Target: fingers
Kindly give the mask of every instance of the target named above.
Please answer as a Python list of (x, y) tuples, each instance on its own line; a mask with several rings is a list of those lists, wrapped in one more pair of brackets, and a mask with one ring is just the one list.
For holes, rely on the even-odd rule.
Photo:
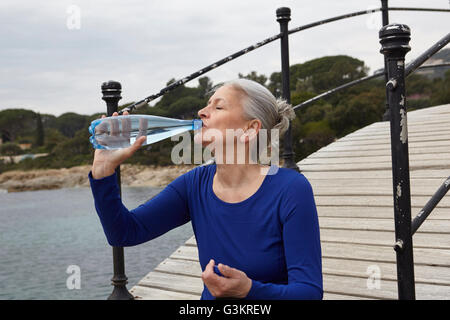
[(131, 147), (134, 149), (135, 149), (135, 151), (141, 147), (144, 141), (145, 142), (147, 138), (148, 137), (142, 136), (137, 139), (136, 140)]
[(220, 272), (226, 277), (231, 278), (237, 278), (240, 274), (239, 275), (239, 270), (235, 269), (223, 264), (219, 263), (218, 267)]
[(214, 264), (215, 266), (215, 262), (214, 259), (211, 259), (205, 268), (205, 272), (206, 271), (210, 272), (208, 271), (214, 272), (213, 270)]
[(145, 140), (146, 142), (146, 137), (142, 136), (137, 139), (136, 140), (131, 146), (126, 149), (127, 150), (126, 154), (126, 158), (128, 158), (132, 156), (142, 145)]
[[(119, 115), (118, 112), (115, 112), (111, 115), (114, 116), (118, 116)], [(129, 115), (129, 112), (128, 111), (124, 111), (123, 114), (124, 115)], [(107, 115), (102, 115), (101, 118), (105, 118), (106, 116)]]
[(206, 265), (205, 269), (202, 274), (203, 281), (210, 282), (211, 280), (215, 280), (215, 278), (219, 278), (219, 277), (214, 271), (214, 267), (215, 263), (213, 259), (211, 259), (209, 263)]

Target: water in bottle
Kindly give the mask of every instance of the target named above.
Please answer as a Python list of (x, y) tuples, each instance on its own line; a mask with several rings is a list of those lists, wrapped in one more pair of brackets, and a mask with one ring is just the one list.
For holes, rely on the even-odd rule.
[(188, 120), (175, 119), (157, 116), (147, 115), (128, 115), (120, 116), (108, 117), (92, 121), (88, 131), (91, 133), (90, 141), (95, 149), (117, 149), (129, 147), (141, 136), (146, 136), (147, 138), (142, 145), (148, 145), (190, 130), (199, 130), (202, 126), (202, 121), (198, 119)]

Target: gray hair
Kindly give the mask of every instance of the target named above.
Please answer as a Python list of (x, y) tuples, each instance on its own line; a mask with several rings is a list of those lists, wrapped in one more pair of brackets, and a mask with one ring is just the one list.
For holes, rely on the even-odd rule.
[(256, 119), (260, 120), (262, 125), (261, 128), (267, 130), (268, 134), (268, 143), (267, 147), (271, 147), (270, 130), (273, 129), (279, 129), (279, 137), (282, 137), (283, 133), (289, 128), (289, 121), (294, 119), (296, 115), (291, 105), (281, 98), (277, 98), (265, 87), (259, 83), (245, 78), (241, 78), (226, 82), (215, 87), (212, 91), (214, 92), (223, 86), (230, 86), (244, 93), (244, 99), (242, 102), (244, 117), (248, 120)]
[(296, 115), (292, 108), (293, 107), (284, 100), (279, 98), (275, 98), (273, 94), (265, 87), (257, 82), (247, 79), (242, 78), (227, 82), (223, 85), (231, 86), (245, 93), (245, 97), (243, 103), (243, 111), (247, 119), (259, 119), (262, 124), (262, 128), (267, 130), (274, 129), (280, 129), (280, 136), (289, 128), (289, 121), (294, 119)]

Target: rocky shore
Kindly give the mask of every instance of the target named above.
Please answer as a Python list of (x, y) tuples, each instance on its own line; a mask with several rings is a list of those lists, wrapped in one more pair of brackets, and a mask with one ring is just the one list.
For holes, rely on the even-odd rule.
[[(0, 191), (15, 192), (51, 189), (79, 187), (89, 187), (88, 173), (92, 167), (89, 165), (60, 169), (50, 169), (23, 171), (8, 171), (0, 174)], [(194, 168), (194, 165), (178, 165), (164, 167), (152, 166), (145, 166), (125, 164), (121, 166), (121, 180), (122, 186), (139, 186), (164, 187), (180, 175)]]

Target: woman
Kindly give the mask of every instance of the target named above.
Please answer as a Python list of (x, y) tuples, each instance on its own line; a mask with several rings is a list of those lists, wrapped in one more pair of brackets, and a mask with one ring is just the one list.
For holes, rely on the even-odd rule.
[[(266, 166), (250, 161), (248, 145), (262, 129), (278, 129), (282, 135), (295, 115), (290, 105), (276, 98), (263, 86), (250, 80), (240, 79), (227, 83), (219, 88), (210, 99), (208, 105), (198, 112), (203, 124), (201, 134), (195, 138), (205, 146), (218, 145), (217, 135), (207, 134), (212, 131), (225, 133), (228, 128), (242, 133), (231, 141), (224, 141), (224, 145), (242, 143), (246, 146), (245, 163), (220, 162), (195, 168), (174, 180), (154, 198), (130, 211), (121, 203), (114, 169), (137, 150), (146, 138), (141, 136), (130, 148), (118, 150), (96, 150), (92, 168), (89, 177), (97, 211), (109, 243), (113, 246), (133, 246), (153, 239), (176, 227), (191, 221), (197, 243), (204, 285), (202, 299), (227, 298), (265, 299), (323, 299), (321, 252), (318, 220), (312, 188), (305, 177), (294, 170), (276, 167), (276, 174)], [(222, 148), (224, 159), (227, 148)], [(216, 264), (220, 273), (214, 271)]]

